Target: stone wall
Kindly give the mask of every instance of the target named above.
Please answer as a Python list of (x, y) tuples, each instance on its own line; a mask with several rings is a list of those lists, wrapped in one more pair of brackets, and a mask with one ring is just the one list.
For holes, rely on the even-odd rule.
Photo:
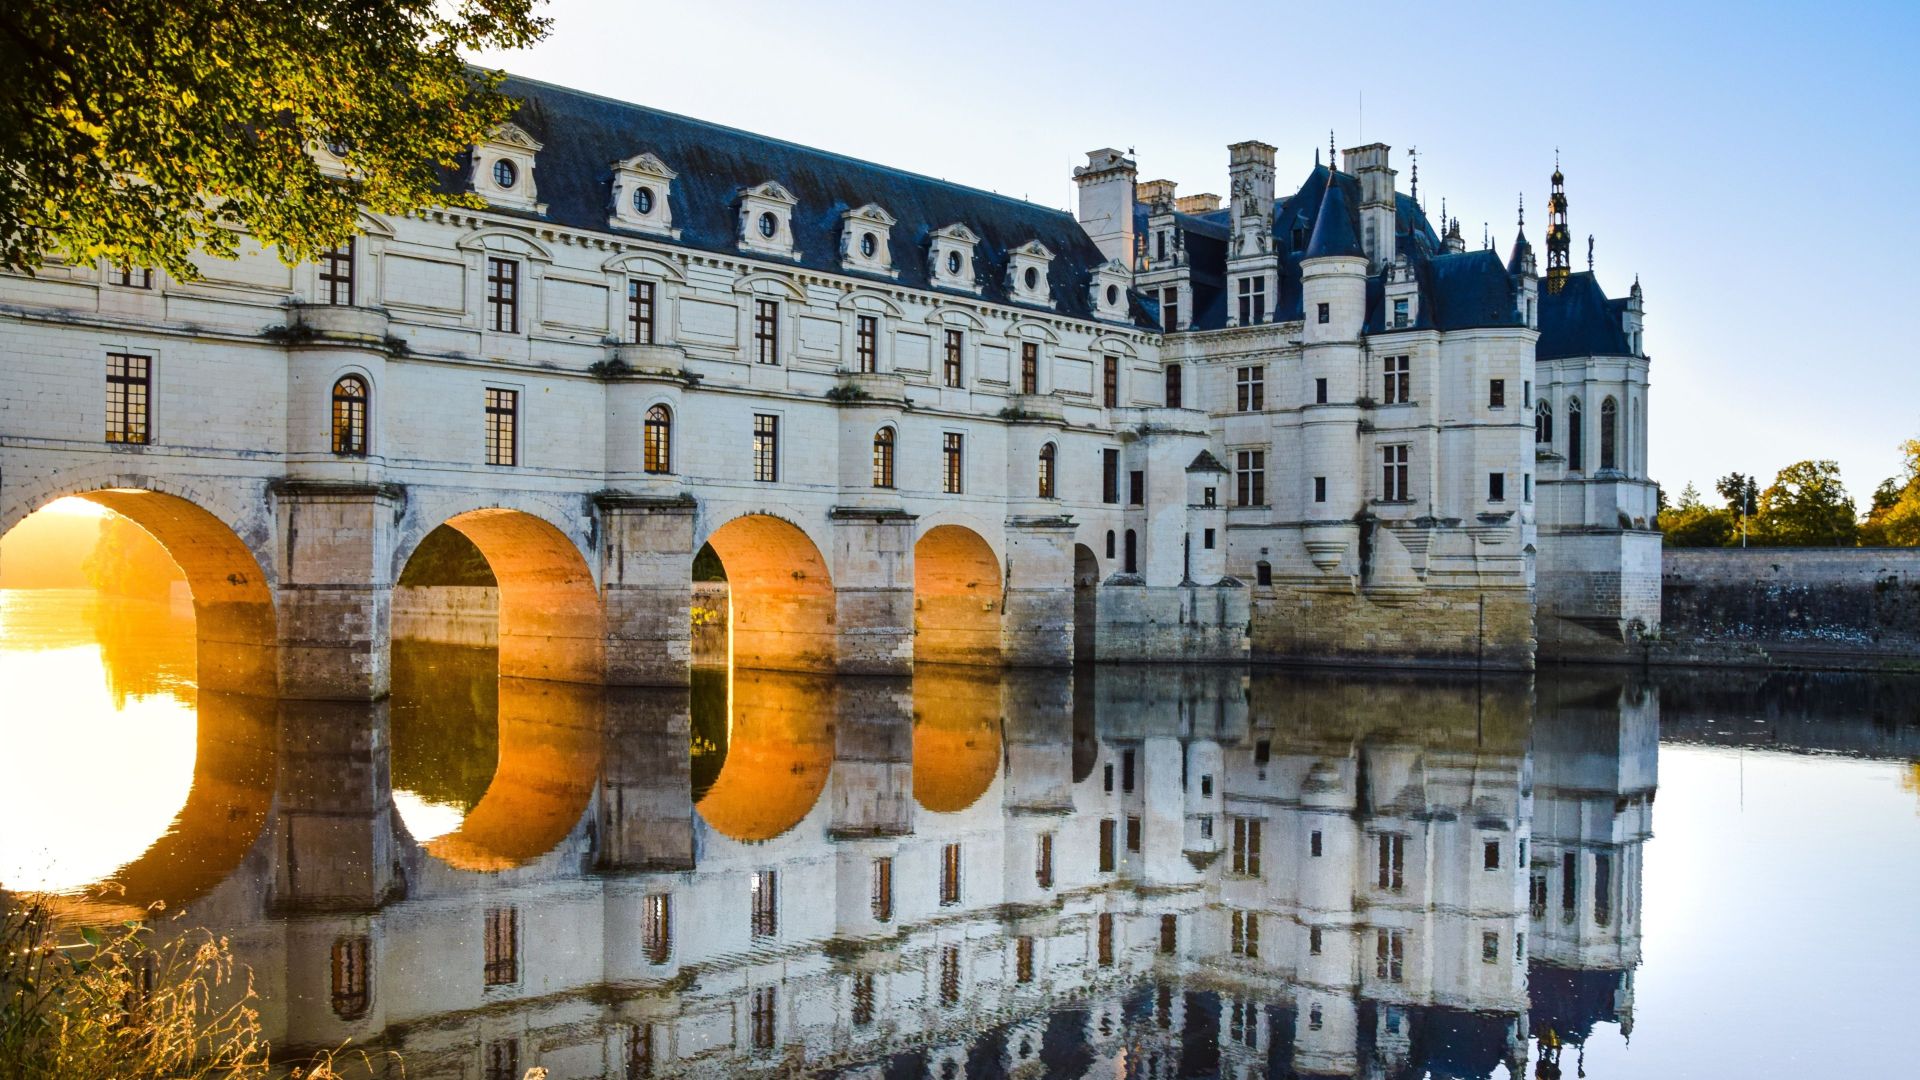
[(391, 606), (391, 634), (392, 638), (471, 646), (498, 647), (499, 601), (497, 588), (478, 586), (442, 586), (420, 587), (404, 586), (393, 588)]
[(1797, 549), (1753, 548), (1745, 549), (1668, 549), (1663, 556), (1662, 640), (1648, 644), (1646, 658), (1653, 663), (1711, 663), (1782, 667), (1839, 668), (1920, 667), (1920, 549), (1834, 548)]
[(1287, 586), (1255, 590), (1252, 607), (1252, 655), (1256, 660), (1350, 664), (1402, 663), (1436, 667), (1531, 669), (1535, 663), (1534, 604), (1528, 589), (1432, 590), (1407, 598), (1377, 599), (1358, 593)]

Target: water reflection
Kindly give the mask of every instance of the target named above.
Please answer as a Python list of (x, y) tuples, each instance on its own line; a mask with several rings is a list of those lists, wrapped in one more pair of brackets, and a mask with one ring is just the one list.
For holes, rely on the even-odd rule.
[[(120, 872), (137, 894), (179, 897), (195, 919), (232, 934), (259, 977), (269, 1034), (284, 1057), (343, 1043), (399, 1051), (410, 1077), (509, 1076), (538, 1063), (560, 1078), (812, 1072), (848, 1076), (1433, 1076), (1674, 1075), (1697, 1063), (1683, 1034), (1713, 1016), (1706, 993), (1671, 993), (1676, 976), (1733, 996), (1774, 976), (1767, 918), (1735, 919), (1686, 865), (1708, 860), (1695, 835), (1741, 835), (1743, 808), (1701, 802), (1680, 822), (1663, 800), (1661, 832), (1680, 854), (1656, 872), (1655, 808), (1664, 751), (1697, 774), (1697, 755), (1811, 749), (1884, 777), (1893, 816), (1857, 810), (1844, 824), (1890, 850), (1920, 834), (1900, 779), (1920, 752), (1920, 717), (1908, 688), (1884, 681), (1545, 673), (1538, 681), (1128, 666), (1061, 673), (923, 669), (910, 680), (702, 673), (689, 691), (604, 690), (498, 678), (488, 651), (412, 642), (399, 648), (391, 703), (248, 703), (200, 693), (190, 789), (171, 809), (172, 830)], [(1748, 969), (1713, 972), (1683, 959), (1719, 925), (1740, 925)], [(1739, 867), (1789, 864), (1798, 851), (1755, 839), (1712, 857)], [(1869, 981), (1894, 1010), (1915, 1003), (1912, 975), (1892, 968)], [(1780, 1035), (1721, 1020), (1723, 1035), (1762, 1047)], [(58, 866), (71, 882), (102, 871), (78, 858)], [(1913, 935), (1888, 926), (1881, 944), (1897, 957)]]

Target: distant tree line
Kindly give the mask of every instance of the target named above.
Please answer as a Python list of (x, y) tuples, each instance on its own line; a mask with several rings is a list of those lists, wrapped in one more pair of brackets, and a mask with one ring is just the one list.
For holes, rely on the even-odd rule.
[(1750, 546), (1783, 547), (1822, 546), (1875, 546), (1920, 547), (1920, 438), (1902, 444), (1902, 471), (1876, 487), (1868, 513), (1861, 518), (1843, 484), (1837, 463), (1831, 460), (1805, 460), (1780, 469), (1771, 485), (1761, 488), (1756, 477), (1733, 471), (1714, 484), (1719, 503), (1709, 503), (1691, 483), (1684, 488), (1677, 504), (1668, 505), (1662, 495), (1658, 521), (1668, 547), (1691, 547)]

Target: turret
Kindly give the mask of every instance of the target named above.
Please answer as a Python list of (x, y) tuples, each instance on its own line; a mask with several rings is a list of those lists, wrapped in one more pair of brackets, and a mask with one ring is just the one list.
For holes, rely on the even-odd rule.
[(1644, 299), (1642, 287), (1636, 274), (1622, 318), (1622, 328), (1626, 336), (1630, 353), (1635, 356), (1643, 356)]
[(1088, 153), (1088, 164), (1074, 169), (1073, 176), (1079, 191), (1078, 219), (1083, 228), (1108, 260), (1130, 267), (1135, 257), (1134, 220), (1136, 166), (1134, 161), (1117, 149), (1103, 148)]
[(1558, 293), (1565, 285), (1570, 273), (1570, 236), (1567, 217), (1567, 201), (1564, 188), (1564, 177), (1557, 164), (1551, 179), (1552, 188), (1549, 206), (1549, 218), (1546, 241), (1548, 250), (1547, 290), (1551, 293)]
[(1396, 253), (1396, 220), (1395, 171), (1389, 167), (1390, 147), (1380, 142), (1345, 150), (1346, 169), (1360, 180), (1361, 240), (1372, 271), (1394, 261)]
[(1313, 404), (1303, 426), (1303, 462), (1310, 485), (1305, 544), (1316, 569), (1329, 574), (1338, 571), (1358, 534), (1352, 516), (1363, 507), (1355, 426), (1360, 418), (1360, 338), (1365, 317), (1368, 262), (1340, 176), (1332, 173), (1301, 261), (1304, 310), (1303, 369)]
[(1515, 308), (1521, 317), (1524, 325), (1530, 328), (1537, 327), (1538, 289), (1537, 266), (1533, 249), (1524, 232), (1524, 203), (1522, 199), (1514, 245), (1507, 264), (1515, 295)]

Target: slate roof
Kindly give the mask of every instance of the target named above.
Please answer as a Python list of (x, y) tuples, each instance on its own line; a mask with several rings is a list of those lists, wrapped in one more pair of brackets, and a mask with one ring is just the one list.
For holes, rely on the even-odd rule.
[(1538, 359), (1600, 355), (1617, 356), (1631, 355), (1622, 325), (1622, 314), (1626, 301), (1608, 298), (1591, 271), (1572, 273), (1559, 293), (1548, 293), (1543, 280), (1540, 290), (1540, 337), (1536, 354)]
[(1326, 187), (1303, 258), (1365, 257), (1365, 251), (1359, 240), (1355, 213), (1345, 197), (1343, 185), (1335, 183)]
[[(674, 226), (682, 232), (677, 242), (634, 232), (637, 238), (737, 256), (739, 191), (772, 179), (798, 198), (791, 220), (799, 266), (854, 277), (869, 276), (839, 266), (841, 214), (873, 202), (897, 219), (890, 232), (891, 259), (899, 277), (875, 280), (935, 291), (928, 278), (928, 235), (958, 221), (981, 237), (974, 261), (982, 299), (1020, 308), (1005, 289), (1009, 250), (1036, 239), (1055, 254), (1048, 273), (1056, 313), (1091, 319), (1090, 272), (1107, 260), (1070, 213), (822, 150), (511, 75), (502, 90), (522, 103), (512, 121), (544, 144), (536, 159), (535, 180), (545, 215), (518, 214), (573, 228), (622, 233), (608, 223), (613, 164), (647, 150), (679, 174), (669, 194)], [(1150, 327), (1149, 311), (1136, 300), (1131, 307), (1137, 324)], [(465, 160), (449, 182), (458, 184), (470, 171)]]

